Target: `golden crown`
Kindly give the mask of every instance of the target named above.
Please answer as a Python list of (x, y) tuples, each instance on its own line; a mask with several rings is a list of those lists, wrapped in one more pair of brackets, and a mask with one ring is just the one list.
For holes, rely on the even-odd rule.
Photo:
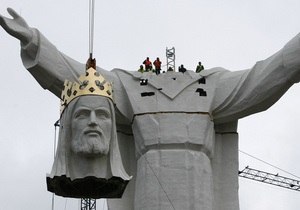
[(98, 74), (96, 70), (95, 69), (91, 67), (86, 71), (86, 75), (81, 75), (78, 79), (79, 83), (75, 82), (71, 82), (67, 80), (65, 80), (64, 85), (61, 96), (61, 105), (60, 112), (62, 113), (67, 106), (71, 101), (77, 97), (85, 95), (95, 95), (104, 96), (109, 98), (113, 100), (112, 88), (112, 84), (109, 82), (105, 81), (105, 79), (102, 75)]

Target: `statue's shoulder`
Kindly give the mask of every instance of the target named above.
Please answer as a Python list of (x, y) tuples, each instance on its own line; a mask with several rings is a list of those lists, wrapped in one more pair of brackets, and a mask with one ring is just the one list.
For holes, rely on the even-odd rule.
[(133, 73), (133, 71), (130, 71), (118, 68), (115, 68), (110, 71), (113, 72), (116, 74), (128, 74), (129, 75)]
[(115, 69), (111, 70), (111, 72), (119, 76), (121, 75), (126, 76), (132, 76), (134, 72), (135, 71), (130, 71), (118, 68), (113, 68)]
[(118, 68), (112, 70), (112, 72), (114, 72), (117, 76), (118, 74), (119, 79), (122, 80), (131, 79), (138, 80), (143, 78), (147, 78), (151, 77), (152, 74), (153, 76), (153, 72), (146, 72), (142, 73), (137, 71), (130, 71), (122, 69), (116, 69)]
[(97, 71), (107, 80), (112, 82), (116, 84), (120, 82), (120, 78), (119, 74), (122, 72), (126, 72), (125, 70), (114, 68), (116, 69), (109, 70), (105, 70), (99, 67), (97, 67)]
[(201, 76), (206, 77), (212, 75), (218, 75), (230, 72), (230, 71), (224, 68), (220, 67), (215, 67), (215, 68), (203, 70), (199, 73)]

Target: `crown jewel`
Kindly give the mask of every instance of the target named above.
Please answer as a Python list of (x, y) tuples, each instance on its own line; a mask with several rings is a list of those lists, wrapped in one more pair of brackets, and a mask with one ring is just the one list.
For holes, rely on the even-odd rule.
[(61, 107), (60, 112), (62, 113), (63, 111), (66, 107), (74, 98), (85, 95), (95, 95), (104, 96), (109, 98), (113, 101), (112, 88), (112, 84), (109, 82), (105, 81), (105, 79), (102, 75), (98, 75), (97, 71), (93, 68), (91, 67), (86, 71), (86, 75), (82, 75), (78, 78), (78, 82), (73, 82), (73, 83), (65, 79), (64, 86), (61, 96)]

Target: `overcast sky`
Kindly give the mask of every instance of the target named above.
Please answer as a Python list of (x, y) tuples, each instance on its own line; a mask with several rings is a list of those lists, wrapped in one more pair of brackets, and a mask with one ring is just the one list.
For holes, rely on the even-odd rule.
[[(265, 59), (279, 50), (293, 37), (300, 32), (300, 0), (228, 0), (224, 1), (210, 0), (136, 0), (119, 1), (115, 0), (104, 1), (96, 0), (95, 33), (94, 53), (98, 65), (108, 70), (118, 67), (128, 70), (137, 70), (142, 61), (148, 56), (152, 60), (159, 56), (163, 63), (166, 63), (165, 53), (166, 47), (176, 49), (176, 66), (183, 64), (190, 70), (194, 70), (200, 60), (207, 69), (219, 66), (233, 71), (251, 68), (257, 61)], [(46, 190), (46, 173), (50, 172), (53, 163), (54, 123), (59, 117), (59, 100), (49, 92), (42, 89), (21, 64), (19, 42), (0, 28), (0, 70), (2, 75), (0, 121), (1, 132), (0, 147), (1, 170), (0, 185), (0, 209), (17, 210), (30, 209), (34, 210), (51, 209), (52, 194)], [(296, 84), (272, 107), (265, 112), (239, 120), (240, 150), (241, 150), (300, 177), (299, 151), (300, 145), (300, 86)], [(84, 64), (88, 57), (88, 0), (53, 0), (49, 1), (31, 0), (0, 0), (0, 14), (8, 16), (5, 8), (10, 7), (21, 13), (31, 27), (37, 28), (61, 51)], [(298, 210), (300, 205), (300, 192), (293, 191), (240, 178), (240, 210), (263, 210), (267, 209), (278, 210)], [(253, 168), (297, 179), (240, 152), (240, 171), (248, 165)], [(78, 200), (55, 197), (55, 209), (78, 209)], [(98, 202), (97, 209), (102, 209), (102, 203)]]

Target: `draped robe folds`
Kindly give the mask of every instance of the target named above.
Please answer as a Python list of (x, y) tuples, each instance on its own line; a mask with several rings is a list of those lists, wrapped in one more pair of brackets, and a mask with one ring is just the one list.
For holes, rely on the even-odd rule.
[[(238, 196), (238, 142), (237, 125), (238, 119), (267, 109), (273, 104), (295, 83), (299, 82), (300, 76), (300, 50), (298, 34), (278, 52), (265, 60), (257, 62), (251, 69), (232, 72), (222, 68), (216, 68), (201, 71), (198, 75), (190, 70), (183, 74), (178, 72), (168, 72), (158, 75), (148, 72), (143, 74), (119, 69), (108, 71), (96, 68), (106, 79), (112, 81), (114, 85), (114, 94), (117, 112), (117, 120), (121, 153), (127, 172), (135, 177), (129, 185), (122, 200), (113, 199), (108, 201), (110, 209), (132, 210), (157, 209), (178, 209), (235, 210), (239, 209)], [(38, 30), (33, 29), (34, 35), (32, 40), (29, 44), (22, 46), (21, 54), (24, 65), (45, 90), (47, 89), (59, 97), (65, 79), (72, 81), (84, 71), (84, 65), (59, 52)], [(140, 81), (147, 81), (147, 85), (141, 85)]]

